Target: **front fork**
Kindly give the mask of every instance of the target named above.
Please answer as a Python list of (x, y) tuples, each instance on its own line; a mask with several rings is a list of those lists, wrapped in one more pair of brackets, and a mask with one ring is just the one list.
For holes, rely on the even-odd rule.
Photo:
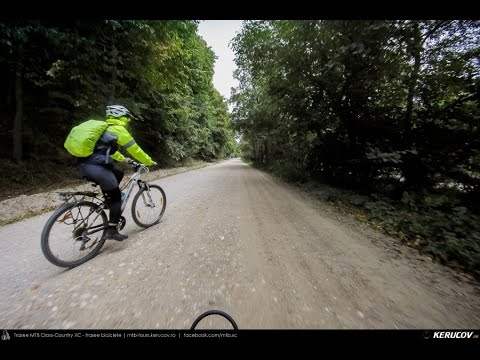
[[(150, 187), (148, 183), (144, 182), (139, 180), (138, 182), (139, 190), (140, 191), (142, 191), (142, 192), (141, 195), (144, 202), (147, 207), (154, 207), (155, 205), (151, 197), (150, 191)], [(145, 193), (147, 194), (148, 199), (146, 198)], [(144, 191), (141, 190), (146, 190)]]

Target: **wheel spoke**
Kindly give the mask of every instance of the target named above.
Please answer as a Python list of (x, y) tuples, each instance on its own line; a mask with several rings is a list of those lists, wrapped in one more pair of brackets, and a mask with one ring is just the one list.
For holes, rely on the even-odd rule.
[[(58, 266), (67, 267), (74, 267), (90, 259), (98, 253), (104, 242), (103, 235), (103, 229), (107, 227), (108, 220), (105, 213), (96, 211), (98, 206), (94, 203), (90, 202), (79, 202), (81, 203), (68, 204), (55, 212), (45, 226), (42, 236), (42, 250), (49, 261)], [(68, 219), (75, 219), (71, 222), (64, 221)]]
[(166, 205), (166, 197), (164, 191), (157, 185), (151, 185), (146, 189), (142, 189), (135, 197), (132, 206), (132, 216), (136, 224), (142, 227), (149, 227), (159, 222), (164, 213)]

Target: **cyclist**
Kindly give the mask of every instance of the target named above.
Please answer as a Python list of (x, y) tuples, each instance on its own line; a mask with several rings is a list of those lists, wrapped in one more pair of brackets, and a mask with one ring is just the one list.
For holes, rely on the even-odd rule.
[(95, 145), (94, 153), (88, 157), (84, 158), (79, 158), (78, 168), (80, 176), (84, 177), (98, 184), (102, 190), (109, 205), (109, 223), (106, 233), (106, 239), (110, 239), (122, 241), (129, 237), (119, 233), (118, 229), (121, 213), (121, 193), (119, 185), (124, 176), (124, 172), (114, 167), (115, 162), (131, 162), (132, 160), (123, 156), (118, 150), (119, 146), (124, 148), (129, 154), (139, 162), (147, 166), (158, 165), (140, 147), (135, 141), (126, 128), (129, 123), (134, 117), (126, 107), (119, 105), (111, 105), (106, 108), (106, 121), (109, 125)]

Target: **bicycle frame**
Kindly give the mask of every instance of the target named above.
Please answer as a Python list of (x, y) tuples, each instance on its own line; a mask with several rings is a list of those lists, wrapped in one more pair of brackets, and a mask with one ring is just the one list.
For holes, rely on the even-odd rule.
[[(98, 196), (100, 194), (97, 192), (77, 192), (72, 194), (64, 193), (60, 194), (61, 199), (64, 200), (64, 205), (71, 202), (73, 200), (74, 203), (79, 203), (85, 200), (86, 197), (91, 198), (100, 202), (99, 206), (96, 210), (94, 209), (91, 210), (88, 215), (84, 216), (79, 213), (75, 216), (72, 213), (73, 208), (68, 212), (72, 221), (74, 225), (74, 229), (78, 228), (89, 219), (91, 215), (95, 212), (97, 213), (95, 217), (91, 220), (93, 224), (100, 215), (100, 210), (103, 210), (105, 205), (104, 200)], [(89, 226), (86, 235), (90, 235), (100, 231), (104, 230), (105, 227), (101, 225)], [(65, 217), (63, 223), (68, 219)]]
[[(148, 189), (148, 183), (141, 180), (141, 174), (150, 172), (146, 166), (141, 165), (136, 169), (135, 173), (131, 175), (127, 182), (121, 187), (121, 191), (127, 190), (124, 199), (122, 200), (121, 211), (122, 215), (132, 193), (135, 183), (137, 184), (140, 191), (143, 187)], [(107, 207), (103, 198), (99, 198), (97, 192), (78, 192), (75, 194), (61, 194), (61, 198), (65, 200), (66, 203), (72, 200), (77, 203), (81, 201), (86, 197), (90, 197), (96, 200), (100, 201), (99, 208), (96, 210), (102, 210)], [(75, 224), (75, 228), (81, 226), (84, 222), (88, 220), (93, 213), (98, 212), (91, 221), (93, 224), (100, 215), (100, 211), (92, 210), (89, 214), (80, 220), (77, 218), (74, 219), (70, 210), (70, 214)], [(90, 235), (105, 229), (105, 226), (99, 225), (88, 228), (86, 235)], [(153, 202), (149, 194), (148, 195), (151, 204)], [(142, 193), (143, 200), (146, 201), (144, 194)], [(81, 198), (77, 200), (76, 196), (80, 196)], [(79, 224), (75, 223), (79, 222)]]
[[(100, 188), (101, 191), (80, 191), (59, 193), (60, 197), (64, 202), (49, 218), (43, 229), (41, 237), (41, 246), (43, 254), (51, 263), (60, 267), (75, 267), (89, 260), (98, 254), (107, 239), (112, 238), (106, 230), (110, 225), (106, 211), (111, 205), (111, 200), (107, 193)], [(164, 190), (159, 185), (154, 185), (142, 180), (142, 175), (149, 172), (149, 168), (137, 162), (129, 161), (133, 166), (134, 172), (120, 187), (126, 194), (119, 204), (121, 213), (124, 211), (136, 184), (140, 190), (134, 194), (131, 206), (133, 221), (142, 228), (148, 228), (158, 223), (163, 215), (166, 205), (166, 198)], [(62, 239), (73, 243), (60, 242), (63, 247), (62, 254), (55, 250), (56, 246), (51, 247), (52, 243), (50, 238), (52, 229), (57, 223), (61, 224), (54, 229), (55, 239)], [(142, 204), (148, 208), (158, 207), (159, 213), (152, 219), (150, 215), (144, 217)], [(161, 193), (161, 199), (158, 205), (152, 200), (151, 188)], [(117, 226), (117, 230), (122, 230), (127, 222), (124, 216), (120, 216)], [(66, 246), (67, 252), (65, 259), (63, 255)], [(69, 255), (72, 251), (76, 253), (73, 257)], [(99, 185), (94, 181), (93, 188)], [(151, 211), (147, 209), (147, 215)], [(101, 223), (97, 222), (101, 217)], [(96, 233), (101, 234), (91, 236)], [(143, 199), (144, 204), (140, 203)]]
[(148, 184), (145, 182), (141, 180), (142, 170), (146, 173), (149, 171), (147, 167), (141, 165), (138, 169), (128, 180), (121, 188), (120, 190), (123, 191), (126, 189), (124, 198), (122, 201), (121, 211), (122, 215), (127, 203), (129, 198), (133, 190), (135, 183), (138, 185), (140, 191), (141, 190), (143, 186), (148, 188)]

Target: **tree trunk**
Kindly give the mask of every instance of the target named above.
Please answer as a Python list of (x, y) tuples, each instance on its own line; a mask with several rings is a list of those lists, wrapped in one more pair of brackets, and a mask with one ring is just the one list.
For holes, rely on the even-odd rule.
[[(403, 141), (406, 148), (415, 148), (415, 135), (412, 131), (413, 125), (413, 112), (414, 98), (416, 94), (416, 86), (419, 76), (421, 61), (422, 41), (420, 28), (417, 21), (413, 21), (413, 38), (411, 43), (409, 44), (411, 56), (413, 57), (414, 63), (412, 71), (408, 82), (407, 105), (404, 120), (404, 126)], [(403, 156), (403, 160), (402, 171), (405, 178), (405, 188), (421, 188), (425, 179), (425, 175), (422, 169), (423, 167), (419, 158), (418, 157), (419, 155), (409, 153)]]
[(269, 161), (268, 150), (268, 140), (265, 140), (264, 146), (265, 148), (265, 163), (267, 163), (267, 165)]
[(23, 78), (22, 69), (22, 52), (20, 49), (16, 72), (15, 73), (15, 80), (14, 84), (15, 90), (15, 103), (16, 107), (13, 128), (13, 159), (17, 162), (21, 162), (23, 155), (22, 136), (23, 114), (24, 107), (23, 106), (23, 85), (22, 76)]
[(255, 158), (252, 160), (257, 160), (257, 150), (256, 141), (254, 137), (252, 140), (253, 153), (254, 155), (253, 157)]
[(112, 57), (111, 55), (112, 61), (112, 71), (111, 84), (110, 103), (112, 104), (116, 103), (115, 96), (116, 98), (116, 91), (117, 71), (116, 72), (117, 62), (118, 52), (117, 50), (114, 42), (112, 42)]
[(259, 158), (261, 163), (263, 164), (264, 160), (263, 153), (263, 142), (261, 138), (260, 137), (258, 149), (259, 151)]
[(408, 83), (407, 106), (404, 121), (405, 136), (408, 141), (412, 126), (413, 104), (413, 100), (415, 96), (416, 85), (418, 80), (420, 67), (421, 58), (422, 44), (421, 33), (417, 21), (414, 21), (413, 28), (413, 43), (410, 44), (411, 48), (411, 54), (414, 60), (414, 64), (412, 72)]
[(15, 91), (14, 84), (14, 80), (15, 76), (13, 75), (8, 77), (8, 86), (7, 97), (6, 101), (7, 109), (11, 110), (10, 109), (13, 103), (14, 91)]

